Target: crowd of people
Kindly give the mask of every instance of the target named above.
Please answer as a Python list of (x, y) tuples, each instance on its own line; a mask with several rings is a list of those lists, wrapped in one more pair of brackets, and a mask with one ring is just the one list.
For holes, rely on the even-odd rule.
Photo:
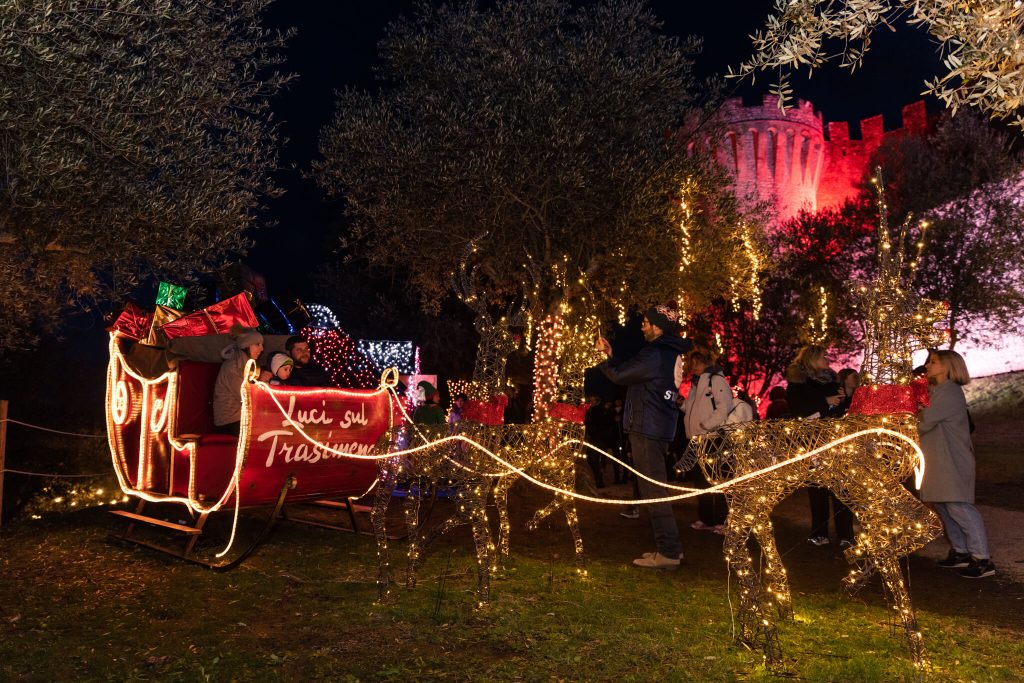
[[(681, 336), (677, 311), (670, 305), (658, 305), (645, 311), (641, 328), (646, 344), (634, 357), (616, 360), (606, 339), (597, 343), (608, 359), (598, 367), (611, 382), (625, 388), (625, 398), (590, 396), (584, 422), (587, 442), (612, 455), (611, 470), (613, 484), (632, 483), (634, 500), (652, 499), (671, 495), (659, 484), (689, 476), (700, 489), (710, 486), (701, 469), (685, 458), (690, 439), (713, 433), (728, 424), (759, 418), (757, 407), (745, 392), (734, 390), (708, 350), (693, 348), (691, 341)], [(975, 470), (971, 422), (962, 386), (971, 380), (962, 356), (952, 350), (930, 350), (925, 365), (918, 369), (929, 381), (930, 404), (920, 411), (918, 429), (926, 467), (919, 498), (939, 515), (950, 550), (938, 566), (958, 570), (966, 578), (984, 578), (995, 574), (983, 520), (974, 504)], [(292, 386), (330, 386), (326, 373), (312, 361), (309, 343), (299, 335), (288, 338), (284, 351), (263, 358), (263, 336), (256, 330), (240, 329), (222, 353), (224, 360), (216, 382), (213, 405), (216, 430), (238, 436), (241, 413), (240, 385), (247, 360), (262, 361), (261, 379), (272, 384)], [(853, 367), (833, 372), (827, 350), (815, 344), (802, 347), (786, 370), (786, 385), (771, 388), (764, 419), (835, 419), (847, 413), (861, 377)], [(809, 544), (819, 547), (831, 544), (830, 526), (840, 550), (856, 545), (856, 516), (830, 490), (809, 485)], [(643, 568), (675, 569), (684, 555), (671, 502), (645, 504), (653, 532), (655, 549), (632, 561)], [(429, 382), (419, 383), (425, 400), (414, 412), (413, 422), (435, 424), (459, 421), (466, 396), (459, 394), (447, 415), (440, 405), (440, 392)], [(726, 496), (718, 492), (698, 496), (697, 519), (690, 524), (693, 529), (723, 534), (728, 511)], [(588, 449), (587, 460), (598, 488), (606, 487), (608, 463), (601, 453)], [(624, 508), (623, 517), (640, 518), (638, 506)], [(644, 476), (633, 476), (620, 462), (625, 462)]]
[[(751, 411), (747, 394), (733, 391), (722, 370), (705, 350), (692, 349), (689, 341), (681, 337), (675, 309), (669, 305), (652, 307), (645, 313), (641, 328), (647, 344), (635, 357), (621, 361), (613, 358), (610, 344), (602, 338), (597, 344), (608, 359), (599, 368), (613, 383), (627, 387), (618, 450), (642, 474), (634, 491), (636, 498), (647, 499), (669, 496), (669, 490), (650, 481), (668, 483), (673, 470), (666, 462), (685, 454), (687, 440), (714, 432), (728, 423), (757, 418), (757, 411)], [(953, 350), (930, 350), (926, 363), (920, 370), (929, 382), (930, 404), (920, 410), (918, 428), (925, 467), (919, 498), (939, 515), (950, 551), (938, 566), (958, 570), (964, 578), (986, 578), (996, 573), (989, 551), (984, 521), (974, 504), (975, 466), (970, 419), (962, 386), (971, 381), (963, 358)], [(847, 413), (860, 380), (859, 372), (849, 367), (834, 373), (826, 348), (815, 345), (802, 346), (786, 371), (786, 386), (771, 389), (765, 419), (835, 419)], [(856, 545), (854, 514), (829, 490), (809, 485), (810, 525), (807, 543), (819, 547), (831, 544), (830, 521), (838, 547), (845, 550)], [(677, 526), (669, 503), (646, 504), (654, 535), (655, 550), (632, 561), (638, 567), (665, 569), (678, 568), (682, 558)], [(728, 512), (725, 496), (717, 493), (698, 496), (698, 518), (690, 525), (695, 529), (723, 533)], [(600, 397), (591, 397), (586, 426), (596, 445), (610, 443), (609, 419), (618, 426)], [(589, 457), (598, 487), (604, 484), (604, 466), (599, 457)], [(699, 467), (689, 467), (700, 487), (709, 485)], [(636, 517), (635, 509), (626, 509), (623, 516)], [(679, 398), (688, 377), (685, 399)]]

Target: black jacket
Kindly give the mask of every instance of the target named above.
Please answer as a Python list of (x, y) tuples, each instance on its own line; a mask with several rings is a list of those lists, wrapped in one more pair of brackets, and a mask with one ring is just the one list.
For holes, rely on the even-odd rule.
[(808, 378), (800, 383), (791, 381), (787, 385), (787, 399), (791, 413), (793, 417), (807, 417), (816, 413), (821, 417), (830, 417), (834, 415), (834, 409), (829, 406), (826, 399), (838, 393), (838, 384), (833, 382), (823, 382), (813, 378)]
[(301, 367), (295, 364), (289, 379), (284, 383), (288, 386), (332, 387), (333, 386), (328, 375), (320, 366), (313, 362)]
[(613, 359), (598, 366), (613, 383), (627, 386), (622, 425), (624, 432), (637, 434), (661, 441), (672, 441), (675, 435), (678, 421), (678, 409), (675, 403), (678, 396), (678, 382), (682, 377), (676, 377), (677, 368), (681, 371), (681, 356), (693, 348), (690, 340), (674, 336), (663, 335), (642, 348), (636, 356), (624, 362), (616, 363)]

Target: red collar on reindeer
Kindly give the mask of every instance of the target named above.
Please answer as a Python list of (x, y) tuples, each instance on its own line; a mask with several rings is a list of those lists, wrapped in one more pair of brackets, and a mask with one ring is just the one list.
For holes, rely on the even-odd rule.
[(881, 414), (908, 413), (915, 414), (923, 407), (927, 407), (930, 403), (927, 379), (920, 378), (907, 385), (870, 385), (859, 387), (854, 393), (848, 413), (852, 415), (860, 414), (864, 415)]

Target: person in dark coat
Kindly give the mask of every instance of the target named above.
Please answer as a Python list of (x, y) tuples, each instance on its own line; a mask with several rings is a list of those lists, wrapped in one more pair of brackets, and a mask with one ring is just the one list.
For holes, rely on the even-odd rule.
[[(822, 346), (810, 345), (801, 348), (793, 362), (787, 369), (787, 399), (793, 418), (822, 418), (834, 416), (842, 401), (838, 383), (828, 365), (828, 354)], [(812, 485), (807, 487), (811, 510), (811, 530), (807, 543), (816, 546), (829, 545), (828, 522), (832, 516), (840, 548), (845, 549), (854, 545), (853, 513), (827, 489)], [(830, 515), (830, 505), (835, 514)]]
[(837, 375), (841, 398), (841, 402), (832, 412), (833, 416), (839, 417), (847, 414), (852, 403), (852, 399), (856, 389), (860, 386), (860, 375), (854, 368), (842, 368)]
[(326, 372), (312, 360), (312, 352), (308, 341), (301, 336), (293, 335), (286, 340), (285, 348), (294, 362), (292, 373), (286, 384), (292, 386), (330, 387), (332, 384)]
[(930, 405), (921, 410), (918, 428), (925, 465), (920, 494), (922, 501), (931, 504), (941, 518), (951, 547), (948, 557), (937, 564), (945, 568), (961, 568), (961, 576), (968, 578), (984, 578), (996, 574), (996, 567), (991, 561), (984, 522), (975, 505), (975, 458), (970, 432), (966, 401), (962, 387), (970, 381), (966, 365), (960, 354), (951, 350), (931, 350), (924, 368), (929, 384)]
[[(628, 437), (636, 470), (656, 482), (667, 483), (665, 455), (675, 436), (678, 421), (676, 401), (683, 376), (684, 356), (692, 346), (691, 341), (679, 337), (678, 313), (673, 305), (658, 305), (646, 310), (641, 329), (647, 343), (636, 356), (621, 363), (610, 358), (598, 367), (613, 382), (627, 387), (622, 426)], [(680, 565), (681, 551), (678, 530), (671, 503), (648, 504), (657, 550), (634, 560), (633, 565), (647, 568), (674, 569)], [(666, 495), (666, 489), (641, 477), (639, 485), (642, 498), (656, 498)], [(597, 343), (606, 356), (611, 356), (611, 346), (603, 338)]]

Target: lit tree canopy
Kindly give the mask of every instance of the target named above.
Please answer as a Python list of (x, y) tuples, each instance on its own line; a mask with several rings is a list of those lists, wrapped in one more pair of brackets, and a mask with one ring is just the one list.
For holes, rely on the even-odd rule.
[(903, 17), (908, 24), (922, 27), (937, 41), (942, 51), (947, 71), (926, 84), (929, 91), (944, 102), (954, 112), (964, 106), (976, 107), (996, 118), (1009, 119), (1024, 127), (1024, 40), (1024, 4), (1016, 0), (990, 0), (982, 2), (965, 2), (961, 0), (775, 0), (775, 13), (768, 18), (765, 28), (753, 35), (755, 54), (732, 75), (746, 76), (758, 71), (778, 69), (782, 74), (773, 91), (780, 96), (780, 104), (792, 95), (784, 70), (806, 66), (812, 69), (837, 56), (845, 68), (856, 69), (869, 49), (873, 32)]
[(276, 192), (268, 176), (276, 165), (276, 130), (270, 119), (267, 100), (286, 79), (269, 73), (284, 37), (261, 29), (257, 19), (268, 0), (227, 0), (211, 3), (189, 0), (112, 0), (101, 3), (62, 2), (0, 2), (0, 271), (0, 352), (26, 345), (35, 333), (52, 325), (62, 311), (111, 299), (150, 274), (183, 282), (245, 248), (245, 230), (251, 225), (263, 197)]
[(950, 346), (965, 338), (978, 339), (987, 333), (1021, 332), (1024, 315), (1024, 169), (1020, 156), (1011, 151), (1009, 137), (977, 116), (966, 112), (942, 120), (931, 138), (906, 137), (890, 141), (878, 151), (883, 167), (891, 216), (901, 217), (911, 212), (928, 222), (922, 260), (917, 269), (917, 288), (923, 296), (949, 303)]
[[(570, 297), (581, 282), (602, 301), (616, 305), (676, 297), (683, 291), (698, 299), (728, 289), (730, 274), (741, 287), (746, 280), (722, 264), (743, 261), (745, 246), (727, 177), (712, 168), (704, 156), (687, 153), (684, 129), (688, 115), (697, 109), (699, 87), (690, 70), (697, 40), (679, 41), (659, 33), (660, 24), (643, 3), (612, 0), (580, 8), (555, 0), (509, 0), (487, 10), (469, 2), (433, 7), (423, 3), (413, 18), (395, 22), (380, 45), (379, 93), (340, 92), (336, 117), (321, 135), (322, 162), (315, 165), (316, 177), (330, 193), (344, 197), (353, 226), (352, 246), (375, 263), (405, 269), (429, 310), (446, 295), (468, 252), (482, 291), (496, 299), (521, 301), (540, 314)], [(683, 215), (687, 218), (689, 265), (680, 270)]]

